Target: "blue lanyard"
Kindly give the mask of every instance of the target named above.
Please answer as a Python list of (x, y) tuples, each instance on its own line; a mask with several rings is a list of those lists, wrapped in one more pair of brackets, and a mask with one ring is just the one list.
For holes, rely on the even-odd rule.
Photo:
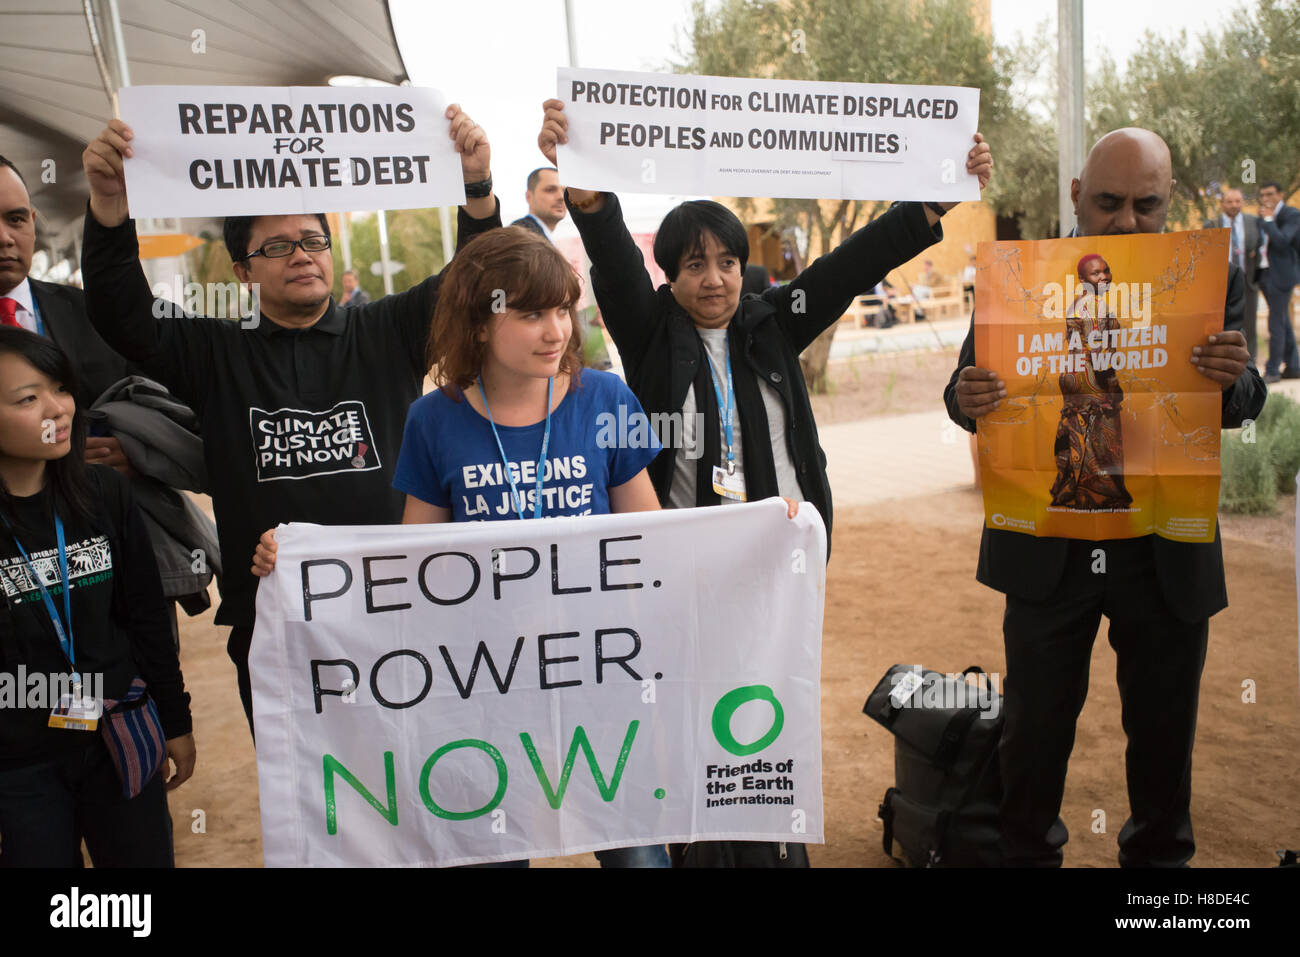
[[(543, 498), (542, 494), (544, 469), (547, 457), (551, 427), (551, 405), (553, 393), (553, 377), (548, 379), (547, 406), (544, 434), (537, 466), (536, 493), (533, 514), (533, 518), (541, 518)], [(504, 471), (511, 488), (512, 501), (519, 519), (524, 519), (522, 498), (515, 478), (510, 469), (508, 460), (490, 410), (480, 375), (477, 381), (489, 422), (500, 453)]]
[(719, 385), (718, 377), (708, 350), (705, 352), (719, 410), (725, 431), (727, 450), (727, 467), (729, 475), (735, 472), (734, 438), (733, 425), (734, 417), (732, 368), (729, 349), (729, 329), (724, 338), (726, 382), (726, 394), (725, 401)]
[(30, 576), (40, 589), (43, 601), (50, 618), (63, 651), (73, 668), (72, 677), (75, 684), (80, 684), (80, 675), (75, 669), (75, 648), (71, 624), (70, 585), (64, 528), (61, 518), (55, 513), (55, 522), (61, 580), (63, 591), (64, 619), (66, 620), (66, 633), (64, 622), (59, 617), (48, 590), (21, 543), (10, 527), (13, 539), (27, 566)]

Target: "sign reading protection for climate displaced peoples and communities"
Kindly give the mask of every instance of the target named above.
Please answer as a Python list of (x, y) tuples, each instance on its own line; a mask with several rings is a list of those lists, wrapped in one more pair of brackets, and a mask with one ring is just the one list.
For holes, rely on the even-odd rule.
[(421, 208), (464, 204), (463, 179), (445, 113), (447, 98), (437, 90), (409, 87), (239, 87), (139, 86), (120, 90), (122, 118), (133, 130), (133, 155), (124, 165), (132, 216), (137, 218), (288, 214), (356, 210)]
[(277, 569), (259, 587), (251, 657), (264, 854), (267, 865), (451, 865), (571, 854), (623, 846), (715, 839), (821, 842), (820, 646), (825, 588), (825, 532), (821, 519), (807, 502), (790, 521), (780, 500), (723, 508), (436, 526), (280, 526)]
[(881, 200), (956, 201), (979, 200), (978, 180), (964, 169), (978, 121), (979, 89), (754, 79), (560, 68), (557, 83), (569, 123), (567, 144), (560, 145), (557, 156), (562, 182), (578, 187), (599, 190), (737, 196)]

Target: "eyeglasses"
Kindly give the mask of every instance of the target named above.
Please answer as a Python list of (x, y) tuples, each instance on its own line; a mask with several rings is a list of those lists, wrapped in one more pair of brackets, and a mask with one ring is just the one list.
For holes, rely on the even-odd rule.
[(322, 252), (331, 248), (331, 242), (330, 237), (322, 235), (310, 235), (298, 240), (276, 240), (267, 242), (257, 249), (243, 257), (244, 260), (260, 255), (267, 258), (283, 258), (292, 254), (296, 246), (307, 252), (311, 253)]

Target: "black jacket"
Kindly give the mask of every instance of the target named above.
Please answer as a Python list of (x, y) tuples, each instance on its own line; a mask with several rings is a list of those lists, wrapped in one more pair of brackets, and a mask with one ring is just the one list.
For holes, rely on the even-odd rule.
[(531, 216), (531, 215), (527, 215), (512, 222), (510, 225), (523, 228), (533, 232), (536, 234), (545, 238), (546, 235), (539, 223)]
[(89, 409), (100, 395), (117, 382), (135, 371), (128, 361), (112, 349), (96, 330), (87, 317), (84, 292), (76, 287), (29, 279), (33, 296), (48, 335), (68, 356), (80, 380), (76, 402), (81, 409)]
[[(313, 327), (296, 330), (280, 326), (263, 316), (255, 327), (244, 328), (237, 321), (170, 314), (170, 307), (157, 309), (139, 263), (134, 223), (129, 220), (111, 230), (87, 213), (82, 258), (90, 319), (109, 342), (188, 404), (199, 415), (224, 572), (217, 624), (250, 627), (254, 624), (257, 579), (248, 570), (259, 535), (285, 521), (337, 525), (398, 523), (404, 498), (391, 484), (409, 405), (422, 394), (426, 343), (441, 276), (432, 276), (407, 291), (347, 310), (333, 302)], [(458, 245), (500, 224), (499, 207), (493, 216), (479, 221), (460, 211)]]
[(1292, 288), (1300, 283), (1300, 210), (1283, 204), (1275, 210), (1273, 223), (1260, 220), (1260, 228), (1269, 241), (1268, 250), (1269, 269), (1264, 284), (1265, 290), (1290, 292)]
[[(1043, 537), (985, 528), (982, 535), (976, 580), (996, 590), (1029, 601), (1044, 601), (1057, 588), (1065, 568), (1069, 538)], [(1181, 543), (1155, 535), (1145, 536), (1151, 547), (1163, 597), (1179, 618), (1192, 623), (1206, 618), (1228, 606), (1220, 537), (1217, 527), (1213, 543)], [(1222, 396), (1222, 428), (1237, 428), (1245, 419), (1257, 417), (1266, 399), (1266, 386), (1252, 365)], [(974, 316), (961, 350), (958, 364), (943, 395), (951, 420), (969, 432), (976, 432), (976, 423), (960, 411), (955, 390), (960, 369), (975, 365), (974, 346)], [(1242, 329), (1245, 284), (1241, 268), (1229, 264), (1224, 330)]]
[[(818, 259), (791, 282), (742, 299), (729, 327), (736, 405), (743, 436), (765, 437), (770, 433), (758, 379), (764, 379), (777, 390), (785, 407), (788, 451), (805, 498), (818, 509), (826, 525), (829, 546), (832, 523), (832, 497), (817, 431), (798, 355), (848, 308), (854, 296), (870, 289), (889, 272), (943, 238), (938, 226), (930, 227), (920, 203), (899, 204), (846, 239), (837, 249)], [(697, 463), (697, 505), (719, 505), (710, 477), (711, 466), (720, 462), (719, 414), (703, 345), (690, 316), (679, 306), (667, 284), (654, 290), (640, 251), (625, 227), (616, 195), (606, 193), (603, 209), (588, 215), (568, 205), (591, 262), (592, 287), (603, 318), (622, 358), (627, 380), (647, 414), (680, 412), (692, 383), (699, 411), (704, 415), (703, 454)], [(747, 495), (752, 501), (779, 494), (770, 443), (745, 439), (742, 445)], [(648, 468), (660, 502), (667, 504), (675, 452), (667, 447)]]
[[(86, 469), (93, 515), (88, 519), (63, 514), (72, 580), (71, 605), (76, 667), (84, 674), (102, 674), (105, 697), (121, 699), (135, 676), (143, 677), (156, 704), (167, 740), (191, 732), (190, 711), (158, 573), (147, 533), (126, 479), (107, 467), (91, 466)], [(8, 529), (0, 523), (0, 671), (10, 676), (20, 673), (65, 674), (69, 671), (47, 611)], [(0, 767), (31, 763), (82, 744), (86, 733), (48, 728), (49, 706), (42, 710), (24, 707), (0, 707)], [(37, 566), (57, 566), (56, 537), (49, 489), (27, 499), (17, 499), (14, 532)], [(49, 589), (58, 613), (62, 614), (62, 588), (56, 585)]]

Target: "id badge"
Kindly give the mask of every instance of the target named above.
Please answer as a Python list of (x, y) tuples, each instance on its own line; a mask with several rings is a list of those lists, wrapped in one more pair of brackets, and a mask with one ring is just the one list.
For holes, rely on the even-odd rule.
[(92, 731), (97, 728), (102, 712), (102, 702), (97, 698), (76, 696), (72, 694), (65, 694), (60, 697), (58, 705), (51, 713), (48, 724), (52, 728), (85, 731)]
[(725, 498), (741, 502), (747, 501), (743, 475), (738, 472), (729, 474), (726, 469), (715, 465), (712, 470), (712, 477), (713, 489), (716, 494)]

